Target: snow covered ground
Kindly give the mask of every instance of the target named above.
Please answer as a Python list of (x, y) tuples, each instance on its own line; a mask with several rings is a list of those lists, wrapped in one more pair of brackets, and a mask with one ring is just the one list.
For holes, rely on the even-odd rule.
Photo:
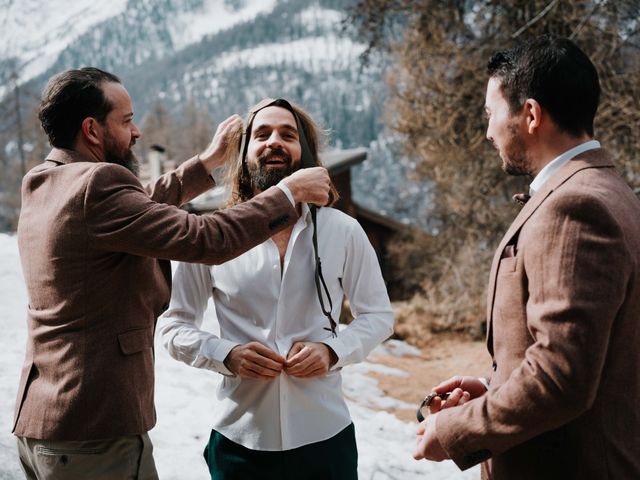
[[(385, 369), (383, 373), (403, 375), (402, 371), (367, 362), (343, 369), (345, 394), (350, 398), (349, 407), (355, 424), (359, 453), (359, 475), (361, 480), (410, 480), (417, 479), (459, 480), (479, 478), (478, 468), (462, 472), (450, 461), (439, 463), (413, 461), (411, 454), (417, 425), (403, 422), (379, 408), (406, 406), (403, 402), (384, 396), (377, 387), (375, 380), (367, 375), (367, 371)], [(201, 454), (210, 432), (208, 414), (215, 408), (214, 391), (219, 378), (216, 374), (186, 366), (170, 358), (160, 345), (156, 344), (157, 359), (156, 364), (157, 379), (156, 402), (158, 417), (158, 424), (150, 433), (155, 447), (154, 454), (161, 480), (205, 480), (209, 477)], [(24, 314), (26, 294), (22, 279), (15, 236), (0, 235), (0, 318), (4, 332), (0, 337), (0, 444), (0, 480), (23, 478), (16, 458), (14, 438), (11, 434), (14, 404), (19, 374), (23, 360), (26, 337)], [(400, 342), (392, 342), (378, 348), (380, 353), (401, 355), (410, 352), (411, 347)]]

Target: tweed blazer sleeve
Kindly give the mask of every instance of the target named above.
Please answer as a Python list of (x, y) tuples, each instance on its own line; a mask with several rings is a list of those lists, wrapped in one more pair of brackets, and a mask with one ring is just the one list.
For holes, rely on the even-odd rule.
[[(297, 218), (297, 213), (286, 195), (277, 187), (273, 187), (249, 201), (235, 207), (209, 215), (193, 215), (161, 201), (178, 204), (190, 197), (193, 192), (186, 188), (167, 188), (162, 184), (170, 179), (162, 178), (155, 188), (154, 199), (142, 187), (134, 175), (121, 166), (107, 163), (99, 163), (94, 168), (86, 187), (83, 206), (89, 240), (94, 248), (156, 258), (211, 264), (223, 263), (262, 242), (284, 227), (294, 223)], [(171, 175), (190, 175), (188, 168)]]
[(502, 259), (498, 268), (493, 318), (502, 322), (502, 350), (516, 350), (522, 345), (523, 354), (511, 355), (517, 362), (508, 375), (482, 397), (456, 408), (444, 410), (436, 415), (436, 428), (439, 441), (460, 468), (467, 468), (487, 458), (501, 453), (536, 436), (565, 424), (591, 408), (599, 388), (614, 319), (623, 304), (632, 273), (632, 258), (622, 229), (603, 197), (575, 189), (550, 196), (519, 232), (516, 257)]
[(145, 190), (153, 201), (177, 206), (181, 206), (194, 198), (198, 195), (215, 186), (213, 179), (208, 173), (199, 158), (196, 156), (184, 162), (176, 169), (166, 173), (158, 178), (155, 182), (145, 186)]

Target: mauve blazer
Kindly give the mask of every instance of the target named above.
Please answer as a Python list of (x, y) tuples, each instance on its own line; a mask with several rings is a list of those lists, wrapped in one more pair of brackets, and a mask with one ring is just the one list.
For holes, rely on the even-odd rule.
[(153, 343), (156, 319), (167, 307), (170, 299), (171, 277), (170, 260), (213, 264), (222, 263), (264, 241), (280, 229), (295, 222), (298, 215), (286, 196), (277, 186), (237, 207), (210, 215), (197, 216), (176, 208), (215, 185), (200, 161), (192, 158), (145, 190), (135, 176), (122, 166), (101, 162), (92, 162), (73, 151), (54, 149), (44, 162), (27, 173), (22, 184), (22, 205), (17, 234), (22, 267), (28, 293), (28, 337), (25, 360), (17, 396), (13, 433), (24, 437), (55, 440), (92, 440), (144, 433), (154, 426), (156, 419), (153, 401), (154, 387), (154, 358)]
[(467, 468), (484, 460), (483, 479), (640, 479), (640, 202), (613, 167), (610, 155), (603, 149), (584, 152), (567, 163), (527, 202), (501, 241), (492, 264), (488, 292), (488, 348), (494, 360), (490, 389), (485, 395), (462, 406), (440, 412), (436, 419), (436, 431), (441, 444), (460, 468)]

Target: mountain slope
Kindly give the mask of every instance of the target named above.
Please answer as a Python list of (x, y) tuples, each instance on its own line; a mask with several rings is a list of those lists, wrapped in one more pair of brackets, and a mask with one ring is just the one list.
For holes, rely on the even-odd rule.
[(1, 0), (2, 12), (0, 19), (0, 64), (17, 68), (22, 81), (27, 81), (41, 74), (57, 63), (64, 65), (80, 59), (86, 64), (119, 67), (136, 65), (149, 58), (158, 58), (167, 53), (174, 52), (199, 41), (205, 36), (229, 28), (238, 23), (250, 20), (260, 13), (272, 10), (277, 0), (77, 0), (73, 2), (66, 0)]
[[(207, 113), (216, 123), (232, 113), (242, 113), (264, 96), (285, 97), (304, 106), (322, 126), (331, 129), (331, 146), (347, 148), (361, 146), (370, 147), (371, 154), (366, 164), (356, 169), (354, 192), (357, 200), (374, 209), (398, 214), (401, 220), (410, 221), (407, 212), (416, 212), (415, 203), (426, 195), (422, 187), (407, 188), (405, 177), (408, 162), (399, 155), (393, 137), (384, 132), (383, 116), (386, 94), (384, 62), (364, 68), (358, 59), (365, 46), (344, 28), (345, 11), (354, 0), (148, 0), (112, 1), (82, 0), (65, 21), (56, 16), (57, 31), (45, 27), (44, 32), (59, 32), (31, 38), (12, 50), (21, 57), (1, 56), (0, 62), (28, 65), (22, 73), (37, 72), (29, 45), (42, 53), (39, 68), (43, 71), (22, 85), (23, 91), (40, 92), (50, 75), (67, 68), (93, 65), (119, 74), (133, 99), (138, 122), (159, 105), (171, 117), (179, 116), (187, 103)], [(67, 2), (27, 0), (23, 3), (10, 2), (13, 9), (43, 7), (43, 23), (47, 12), (62, 8)], [(56, 57), (56, 49), (43, 50), (48, 42), (58, 48), (67, 41)], [(25, 119), (33, 103), (23, 105)]]

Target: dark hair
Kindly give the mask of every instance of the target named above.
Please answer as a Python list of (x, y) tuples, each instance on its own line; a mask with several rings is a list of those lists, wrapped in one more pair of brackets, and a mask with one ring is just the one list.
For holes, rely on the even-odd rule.
[(535, 99), (547, 112), (560, 129), (573, 136), (579, 136), (585, 133), (593, 137), (593, 124), (600, 97), (600, 88), (597, 70), (585, 53), (570, 40), (552, 35), (543, 35), (514, 48), (496, 53), (490, 59), (487, 69), (490, 76), (500, 80), (502, 92), (507, 100), (512, 114), (517, 112), (528, 98)]
[(102, 124), (106, 117), (113, 107), (112, 103), (104, 96), (103, 84), (108, 82), (121, 83), (118, 77), (112, 74), (92, 67), (77, 69), (70, 69), (56, 75), (50, 79), (44, 91), (38, 115), (42, 126), (49, 139), (51, 145), (58, 148), (70, 148), (74, 142), (83, 120), (88, 117), (93, 117)]

